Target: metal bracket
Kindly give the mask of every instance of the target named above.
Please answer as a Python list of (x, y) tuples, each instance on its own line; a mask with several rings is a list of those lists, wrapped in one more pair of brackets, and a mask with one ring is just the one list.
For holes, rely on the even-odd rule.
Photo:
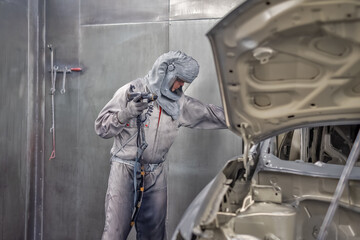
[(259, 202), (268, 202), (281, 203), (282, 201), (282, 197), (281, 188), (277, 186), (261, 185), (253, 185), (252, 188), (254, 201)]
[(56, 77), (57, 67), (54, 66), (54, 52), (53, 48), (51, 44), (49, 44), (48, 47), (50, 51), (51, 63), (51, 74), (50, 72), (51, 78), (51, 83), (52, 83), (50, 91), (51, 93), (51, 108), (52, 120), (52, 124), (50, 129), (50, 133), (52, 133), (52, 150), (49, 160), (54, 159), (56, 156), (56, 152), (55, 133), (55, 99), (54, 99), (56, 88)]
[(248, 137), (245, 130), (248, 126), (248, 124), (246, 123), (241, 123), (241, 127), (240, 130), (242, 138), (242, 139), (244, 142), (244, 151), (243, 156), (242, 158), (238, 158), (239, 163), (240, 162), (242, 161), (245, 169), (245, 175), (244, 173), (245, 180), (250, 174), (250, 166), (253, 165), (253, 161), (252, 156), (248, 156), (250, 155), (250, 143), (248, 139)]
[(69, 67), (65, 67), (61, 69), (57, 66), (54, 65), (54, 50), (53, 46), (49, 43), (48, 47), (50, 51), (50, 66), (51, 86), (50, 90), (51, 98), (51, 108), (52, 122), (50, 130), (50, 133), (52, 133), (52, 151), (49, 160), (54, 159), (56, 156), (56, 151), (55, 130), (55, 103), (56, 81), (56, 76), (58, 72), (63, 73), (63, 81), (62, 88), (60, 91), (61, 94), (65, 94), (66, 90), (65, 91), (66, 75), (67, 73), (71, 73), (73, 71), (78, 72), (82, 71), (82, 69), (78, 67), (73, 68)]
[(242, 207), (239, 209), (238, 209), (236, 213), (240, 213), (239, 212), (241, 213), (246, 211), (250, 206), (254, 204), (255, 201), (252, 198), (252, 194), (251, 194), (246, 197), (245, 198), (243, 201)]

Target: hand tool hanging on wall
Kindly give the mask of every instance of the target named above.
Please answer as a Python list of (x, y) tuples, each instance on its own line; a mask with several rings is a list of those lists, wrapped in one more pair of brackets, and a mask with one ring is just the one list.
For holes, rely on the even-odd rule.
[(82, 71), (82, 69), (78, 67), (68, 67), (66, 66), (62, 68), (59, 67), (54, 65), (54, 50), (51, 44), (49, 44), (48, 47), (50, 51), (50, 61), (51, 67), (50, 71), (51, 81), (51, 86), (50, 90), (51, 98), (51, 109), (52, 121), (50, 131), (51, 134), (52, 132), (52, 152), (49, 158), (49, 160), (54, 159), (56, 156), (56, 152), (55, 131), (55, 102), (56, 82), (56, 75), (59, 71), (59, 73), (63, 73), (63, 81), (62, 88), (60, 91), (61, 94), (65, 94), (66, 74), (75, 71), (73, 72), (78, 72)]
[(62, 73), (63, 74), (63, 78), (62, 89), (60, 91), (61, 94), (65, 94), (66, 90), (65, 87), (66, 83), (66, 79), (67, 73), (77, 72), (81, 72), (82, 70), (82, 69), (78, 67), (74, 68), (70, 68), (66, 66), (62, 68), (59, 68), (58, 66), (54, 66), (57, 67), (56, 70), (58, 73)]
[(54, 57), (54, 52), (52, 46), (53, 45), (48, 45), (50, 51), (51, 63), (51, 73), (50, 71), (51, 79), (51, 87), (50, 91), (51, 97), (51, 106), (52, 122), (50, 130), (50, 133), (52, 133), (52, 146), (53, 144), (52, 152), (49, 159), (50, 160), (54, 158), (55, 158), (55, 108), (54, 99), (56, 88), (55, 80), (56, 82), (56, 76), (57, 68), (56, 70), (53, 63)]

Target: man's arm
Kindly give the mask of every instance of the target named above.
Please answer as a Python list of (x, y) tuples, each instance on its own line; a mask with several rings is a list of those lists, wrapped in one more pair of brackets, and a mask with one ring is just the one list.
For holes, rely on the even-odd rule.
[(120, 122), (119, 118), (125, 110), (126, 108), (126, 85), (117, 91), (114, 95), (112, 99), (108, 102), (100, 112), (95, 122), (95, 131), (100, 137), (105, 138), (110, 138), (117, 135), (122, 131), (125, 126), (126, 122)]
[(183, 101), (181, 105), (181, 114), (179, 118), (179, 125), (185, 127), (203, 129), (222, 129), (227, 128), (224, 113), (223, 108), (217, 106), (212, 104), (205, 104), (198, 100), (185, 95)]
[(104, 138), (110, 138), (115, 136), (119, 134), (123, 129), (130, 119), (135, 118), (148, 108), (148, 101), (141, 101), (141, 94), (130, 101), (128, 101), (126, 93), (129, 89), (130, 84), (126, 84), (115, 93), (113, 97), (105, 106), (101, 111), (98, 116), (95, 122), (95, 132), (100, 136)]

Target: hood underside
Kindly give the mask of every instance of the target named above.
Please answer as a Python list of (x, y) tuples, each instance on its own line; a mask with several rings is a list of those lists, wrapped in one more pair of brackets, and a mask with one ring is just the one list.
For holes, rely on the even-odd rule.
[(253, 142), (257, 142), (273, 135), (298, 127), (323, 125), (329, 123), (354, 123), (360, 121), (360, 2), (339, 0), (328, 1), (304, 0), (272, 0), (266, 1), (253, 0), (243, 3), (218, 23), (208, 34), (213, 49), (222, 98), (229, 128), (238, 134)]

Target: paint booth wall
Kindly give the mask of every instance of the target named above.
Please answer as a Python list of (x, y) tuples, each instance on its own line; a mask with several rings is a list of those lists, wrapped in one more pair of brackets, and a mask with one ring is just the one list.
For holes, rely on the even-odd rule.
[[(163, 53), (172, 50), (181, 50), (197, 59), (200, 65), (200, 73), (198, 79), (186, 89), (186, 94), (206, 102), (221, 105), (220, 97), (213, 58), (209, 42), (205, 34), (217, 21), (241, 1), (237, 0), (218, 1), (214, 0), (152, 0), (106, 0), (102, 1), (90, 0), (44, 0), (45, 22), (45, 45), (52, 44), (55, 54), (54, 63), (61, 68), (66, 66), (83, 68), (83, 72), (66, 74), (66, 94), (60, 94), (63, 74), (59, 73), (57, 77), (55, 103), (56, 137), (56, 159), (48, 160), (53, 147), (50, 131), (51, 122), (50, 73), (46, 72), (43, 84), (44, 102), (38, 105), (43, 108), (44, 127), (37, 130), (43, 137), (44, 149), (42, 159), (44, 167), (43, 194), (42, 239), (100, 239), (104, 223), (104, 201), (110, 167), (109, 162), (112, 139), (105, 140), (97, 136), (94, 131), (94, 121), (102, 107), (108, 102), (117, 89), (131, 80), (146, 75), (156, 58)], [(26, 211), (26, 184), (33, 184), (28, 180), (31, 168), (26, 161), (26, 154), (30, 147), (29, 138), (24, 137), (30, 132), (27, 120), (32, 101), (39, 101), (27, 95), (28, 91), (27, 85), (32, 84), (32, 75), (34, 64), (28, 61), (30, 49), (28, 31), (28, 16), (31, 11), (27, 6), (29, 1), (0, 1), (0, 26), (12, 34), (8, 36), (0, 35), (0, 44), (6, 44), (1, 49), (1, 85), (1, 125), (6, 133), (1, 136), (0, 182), (1, 186), (0, 204), (0, 239), (22, 239), (24, 234)], [(197, 194), (215, 175), (227, 160), (241, 153), (241, 139), (227, 130), (196, 130), (183, 128), (168, 155), (168, 237), (170, 237), (187, 206)], [(50, 69), (50, 56), (48, 48), (39, 53), (38, 61), (45, 58), (45, 69)], [(133, 232), (128, 239), (135, 239)], [(16, 65), (16, 71), (11, 67)]]
[(29, 80), (32, 79), (33, 67), (31, 60), (33, 51), (32, 47), (35, 42), (28, 33), (29, 24), (28, 0), (15, 0), (13, 1), (0, 1), (0, 86), (0, 124), (1, 128), (0, 141), (0, 239), (23, 239), (25, 232), (26, 206), (27, 192), (27, 150), (28, 146), (27, 141), (28, 133), (27, 129), (28, 121), (28, 100), (29, 96), (28, 91)]

